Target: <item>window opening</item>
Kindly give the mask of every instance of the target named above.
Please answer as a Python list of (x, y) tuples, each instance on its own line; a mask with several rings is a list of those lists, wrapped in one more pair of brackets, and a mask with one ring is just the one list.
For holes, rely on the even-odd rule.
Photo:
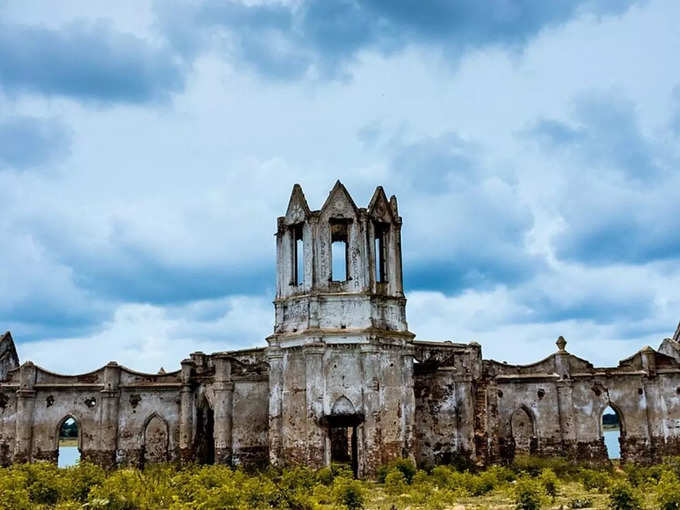
[(62, 468), (71, 466), (76, 464), (80, 461), (79, 438), (79, 428), (77, 422), (72, 416), (68, 416), (62, 423), (59, 429), (58, 436), (58, 467)]
[(620, 459), (621, 455), (621, 451), (620, 440), (622, 435), (621, 432), (621, 422), (619, 414), (610, 405), (603, 411), (602, 418), (602, 434), (607, 453), (609, 459)]
[(375, 278), (376, 282), (381, 283), (387, 282), (386, 259), (386, 226), (382, 224), (375, 224), (375, 243), (374, 247), (375, 263)]
[(348, 221), (331, 221), (331, 281), (345, 281), (349, 279), (348, 235)]
[(300, 285), (304, 283), (304, 252), (303, 229), (302, 225), (295, 225), (292, 230), (293, 238), (293, 285)]

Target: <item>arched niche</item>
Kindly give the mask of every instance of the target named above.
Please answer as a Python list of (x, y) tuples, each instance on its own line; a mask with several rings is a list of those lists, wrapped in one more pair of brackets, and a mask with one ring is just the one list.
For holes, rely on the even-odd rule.
[(513, 440), (515, 454), (530, 454), (534, 453), (537, 447), (537, 438), (535, 420), (533, 414), (526, 406), (521, 406), (512, 414), (510, 422), (511, 433)]
[(144, 427), (143, 438), (144, 464), (150, 464), (166, 462), (168, 459), (168, 454), (169, 434), (167, 422), (161, 416), (156, 413), (152, 413), (147, 419)]

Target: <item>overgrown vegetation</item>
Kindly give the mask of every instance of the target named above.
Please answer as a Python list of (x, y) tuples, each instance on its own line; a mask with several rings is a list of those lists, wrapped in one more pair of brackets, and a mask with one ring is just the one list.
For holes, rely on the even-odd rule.
[(399, 460), (381, 468), (376, 481), (357, 481), (347, 467), (336, 465), (316, 471), (303, 468), (247, 473), (222, 466), (192, 466), (181, 468), (172, 465), (152, 466), (142, 471), (135, 469), (120, 469), (108, 472), (96, 466), (85, 463), (61, 470), (48, 463), (21, 465), (0, 469), (0, 509), (54, 509), (64, 510), (89, 509), (133, 510), (137, 509), (208, 510), (217, 509), (252, 510), (276, 508), (296, 510), (365, 509), (388, 510), (410, 509), (434, 510), (501, 507), (531, 510), (541, 508), (591, 508), (631, 510), (642, 508), (680, 510), (680, 458), (671, 458), (659, 465), (647, 467), (626, 466), (595, 469), (576, 465), (559, 458), (547, 459), (520, 456), (512, 466), (496, 466), (478, 471), (467, 465), (437, 466), (429, 471), (419, 470), (409, 460)]

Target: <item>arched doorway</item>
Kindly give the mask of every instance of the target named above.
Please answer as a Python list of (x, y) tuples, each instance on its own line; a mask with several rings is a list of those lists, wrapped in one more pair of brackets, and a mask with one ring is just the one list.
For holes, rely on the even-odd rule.
[(620, 413), (613, 407), (609, 404), (604, 410), (601, 417), (601, 428), (602, 436), (607, 453), (608, 459), (621, 459), (621, 437), (623, 436), (622, 421)]
[(196, 434), (196, 462), (200, 464), (215, 464), (214, 422), (214, 413), (205, 400), (204, 403), (197, 409)]
[(325, 417), (325, 421), (328, 426), (328, 431), (330, 442), (330, 459), (331, 463), (335, 463), (346, 464), (353, 470), (354, 476), (358, 476), (358, 457), (357, 428), (363, 420), (363, 415), (356, 412), (352, 403), (346, 397), (342, 396), (336, 400), (331, 410), (331, 414)]
[(536, 452), (537, 448), (537, 438), (535, 424), (532, 413), (526, 407), (522, 406), (515, 411), (511, 418), (511, 432), (514, 445), (514, 454), (532, 454)]
[(58, 467), (68, 467), (77, 464), (80, 459), (80, 442), (81, 432), (80, 427), (76, 419), (72, 416), (68, 415), (61, 420), (58, 426), (57, 433), (57, 461)]

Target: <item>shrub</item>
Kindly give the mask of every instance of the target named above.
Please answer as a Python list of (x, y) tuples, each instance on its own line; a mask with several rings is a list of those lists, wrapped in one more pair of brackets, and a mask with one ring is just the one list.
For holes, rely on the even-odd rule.
[(623, 481), (619, 481), (610, 487), (609, 502), (609, 508), (613, 510), (637, 510), (641, 509), (640, 497), (630, 483)]
[(389, 472), (386, 476), (385, 481), (385, 489), (388, 494), (395, 495), (403, 494), (406, 490), (407, 481), (404, 475), (401, 471), (394, 469)]
[(25, 473), (15, 468), (0, 469), (0, 509), (3, 510), (27, 510), (35, 506), (30, 502), (29, 494), (25, 487), (27, 481), (27, 477)]
[(410, 484), (417, 470), (415, 464), (409, 459), (398, 459), (380, 467), (377, 472), (377, 481), (384, 484), (387, 474), (391, 471), (395, 469), (403, 473), (407, 484)]
[(526, 473), (533, 477), (537, 477), (545, 469), (551, 469), (555, 474), (561, 478), (575, 474), (578, 470), (578, 466), (561, 457), (540, 457), (525, 455), (517, 455), (512, 463), (512, 467), (515, 471)]
[(76, 465), (68, 468), (62, 471), (64, 477), (68, 479), (68, 484), (66, 493), (62, 494), (62, 500), (74, 500), (78, 502), (85, 503), (92, 487), (100, 485), (104, 480), (106, 476), (104, 469), (99, 466), (86, 462), (80, 462)]
[(610, 481), (610, 477), (608, 473), (591, 469), (583, 468), (579, 470), (578, 477), (586, 490), (591, 490), (595, 489), (599, 491), (605, 490), (608, 486)]
[(336, 502), (341, 505), (350, 510), (357, 510), (363, 508), (364, 500), (361, 483), (357, 480), (344, 477), (338, 477), (334, 482), (333, 494)]
[(536, 510), (542, 507), (543, 500), (543, 493), (541, 484), (530, 478), (523, 478), (518, 480), (515, 489), (515, 499), (516, 509), (521, 510)]
[(662, 477), (656, 488), (656, 502), (661, 510), (680, 510), (680, 483), (674, 472), (667, 472)]
[(540, 477), (540, 481), (547, 495), (554, 501), (557, 494), (557, 490), (558, 480), (556, 475), (552, 469), (547, 468), (542, 471)]
[[(317, 471), (316, 477), (318, 482), (326, 486), (330, 486), (332, 484), (334, 477), (331, 468), (325, 467)], [(383, 480), (384, 482), (384, 477)]]

